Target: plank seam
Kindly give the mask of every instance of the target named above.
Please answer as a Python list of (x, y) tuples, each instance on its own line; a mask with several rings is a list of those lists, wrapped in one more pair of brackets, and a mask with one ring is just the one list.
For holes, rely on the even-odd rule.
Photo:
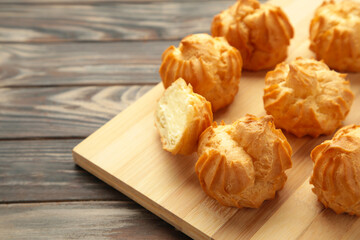
[(0, 141), (28, 141), (45, 140), (64, 140), (81, 139), (79, 140), (84, 139), (88, 136), (57, 136), (55, 137), (51, 136), (39, 137), (33, 136), (29, 136), (31, 137), (23, 137), (5, 138), (0, 138)]
[(78, 84), (56, 84), (54, 85), (50, 84), (30, 85), (8, 85), (0, 86), (0, 88), (11, 88), (15, 89), (22, 88), (45, 88), (64, 87), (68, 88), (73, 87), (90, 87), (94, 86), (99, 87), (121, 86), (132, 86), (136, 85), (147, 86), (145, 85), (153, 86), (157, 85), (160, 81), (152, 82), (128, 82), (116, 84), (117, 83), (104, 83)]
[[(61, 39), (50, 41), (41, 40), (37, 41), (29, 40), (31, 41), (1, 41), (0, 39), (0, 44), (36, 44), (40, 45), (45, 44), (62, 44), (69, 43), (67, 44), (76, 43), (110, 43), (131, 42), (154, 42), (159, 41), (157, 42), (175, 41), (179, 41), (184, 37), (179, 37), (175, 38), (164, 38), (134, 39), (119, 39), (99, 40), (78, 40), (70, 39), (72, 40)], [(1, 9), (1, 5), (0, 3), (0, 7)]]
[(129, 199), (129, 200), (106, 199), (101, 200), (99, 199), (98, 199), (75, 199), (71, 200), (43, 200), (15, 201), (2, 201), (0, 202), (0, 206), (3, 205), (11, 205), (30, 204), (46, 204), (65, 203), (76, 203), (80, 202), (89, 203), (93, 202), (96, 203), (102, 202), (111, 203), (111, 202), (116, 203), (127, 203), (125, 204), (134, 203), (132, 204), (137, 205), (142, 208), (143, 208), (141, 205), (136, 202)]
[[(45, 6), (60, 5), (74, 6), (93, 5), (116, 4), (123, 4), (140, 5), (158, 3), (176, 3), (191, 2), (195, 2), (192, 0), (188, 0), (168, 1), (164, 0), (146, 1), (133, 1), (129, 0), (125, 1), (107, 1), (101, 2), (94, 0), (93, 1), (81, 2), (76, 2), (58, 1), (50, 2), (52, 1), (44, 2), (40, 1), (36, 1), (28, 2), (29, 1), (20, 2), (4, 1), (0, 1), (0, 6), (3, 5), (41, 5)], [(197, 2), (205, 3), (206, 2), (220, 2), (216, 0), (198, 0)], [(225, 0), (220, 1), (223, 2), (232, 2), (234, 1)], [(259, 0), (259, 2), (266, 2), (266, 0)]]

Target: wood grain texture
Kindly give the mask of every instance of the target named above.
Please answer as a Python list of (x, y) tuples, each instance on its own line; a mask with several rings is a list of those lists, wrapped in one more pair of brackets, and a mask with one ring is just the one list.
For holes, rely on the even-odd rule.
[[(77, 146), (74, 150), (75, 162), (103, 180), (186, 233), (190, 236), (197, 239), (211, 238), (218, 239), (270, 239), (295, 239), (302, 236), (312, 236), (311, 226), (323, 213), (323, 206), (317, 202), (316, 197), (312, 192), (308, 181), (312, 170), (312, 162), (310, 158), (310, 153), (313, 148), (332, 136), (324, 136), (314, 139), (309, 137), (297, 138), (290, 134), (285, 133), (293, 149), (293, 167), (287, 171), (288, 179), (283, 190), (279, 192), (274, 200), (267, 201), (258, 209), (239, 209), (225, 207), (205, 195), (201, 189), (194, 171), (194, 165), (196, 161), (196, 154), (188, 157), (174, 156), (162, 150), (156, 130), (153, 125), (153, 110), (156, 100), (163, 90), (163, 86), (158, 85), (133, 105), (118, 115)], [(215, 114), (215, 119), (231, 122), (247, 113), (259, 115), (265, 114), (261, 101), (263, 81), (261, 77), (265, 73), (254, 73), (248, 76), (243, 76), (241, 84), (249, 87), (240, 89), (238, 94), (230, 107)], [(321, 229), (332, 228), (336, 235), (345, 234), (344, 225), (350, 226), (356, 222), (356, 218), (332, 214), (333, 220), (345, 223), (321, 228), (315, 235), (321, 237)], [(350, 124), (356, 122), (360, 119), (360, 113), (356, 111), (351, 111), (344, 124)], [(360, 95), (360, 87), (359, 83), (351, 85), (356, 96)], [(359, 97), (353, 106), (360, 106)], [(359, 80), (359, 73), (351, 78)], [(316, 224), (314, 228), (319, 228), (321, 224)]]
[[(183, 34), (200, 29), (208, 32), (210, 16), (207, 6), (211, 6), (211, 11), (221, 4), (217, 1), (197, 3), (188, 0), (183, 5), (181, 0), (110, 0), (4, 0), (0, 0), (0, 100), (0, 239), (189, 239), (174, 228), (139, 206), (70, 162), (70, 149), (82, 139), (65, 139), (75, 137), (85, 137), (135, 101), (153, 86), (114, 86), (114, 85), (153, 84), (159, 82), (157, 71), (162, 51), (171, 44), (176, 44)], [(309, 160), (309, 150), (329, 135), (313, 140), (309, 138), (297, 139), (288, 134), (294, 149), (294, 167), (288, 172), (289, 178), (285, 189), (272, 201), (267, 201), (259, 210), (245, 209), (240, 211), (220, 208), (212, 201), (207, 200), (199, 189), (193, 170), (195, 158), (170, 160), (162, 171), (150, 172), (150, 177), (169, 176), (165, 186), (171, 186), (179, 180), (185, 179), (186, 189), (171, 189), (164, 194), (156, 192), (156, 185), (148, 185), (147, 193), (157, 198), (170, 200), (164, 207), (170, 209), (182, 208), (187, 219), (202, 220), (202, 213), (207, 215), (209, 223), (204, 230), (210, 230), (215, 238), (237, 234), (238, 238), (288, 239), (298, 235), (299, 239), (320, 238), (335, 239), (342, 235), (342, 239), (360, 239), (360, 221), (346, 215), (337, 216), (317, 203), (313, 195), (308, 195), (309, 187), (306, 182), (312, 166)], [(260, 105), (263, 85), (263, 75), (245, 73), (244, 77), (255, 81), (252, 90), (242, 81), (238, 99), (239, 111), (223, 111), (218, 113), (217, 118), (229, 122), (241, 114), (252, 105)], [(123, 131), (144, 118), (150, 110), (145, 107), (132, 112), (128, 121), (118, 127)], [(303, 54), (309, 42), (296, 38), (290, 51), (290, 59)], [(289, 5), (286, 9), (297, 13), (307, 4), (301, 1), (282, 1)], [(346, 124), (360, 118), (357, 109), (360, 105), (358, 96)], [(135, 135), (123, 136), (125, 143), (138, 141), (145, 132), (137, 131)], [(307, 26), (309, 22), (298, 14), (292, 14), (292, 19), (297, 25)], [(360, 82), (358, 75), (350, 75), (352, 85), (359, 97)], [(282, 225), (282, 231), (278, 231), (270, 224), (261, 224), (270, 220)], [(200, 206), (194, 209), (185, 195), (190, 195)], [(307, 34), (308, 28), (296, 28), (296, 34)], [(256, 115), (264, 114), (262, 108), (249, 110)], [(125, 173), (131, 169), (129, 164), (116, 173)], [(148, 162), (138, 169), (152, 168), (152, 162)], [(1, 141), (1, 139), (23, 139), (32, 139), (24, 141)], [(234, 1), (223, 1), (221, 9), (225, 8)], [(189, 229), (187, 224), (177, 224), (180, 230)], [(164, 153), (152, 155), (147, 149), (148, 157), (159, 157)], [(153, 139), (149, 148), (158, 143), (158, 139)], [(106, 142), (97, 142), (98, 146), (107, 146)], [(178, 216), (170, 215), (170, 220), (174, 221)], [(146, 185), (146, 176), (139, 184)], [(236, 231), (240, 228), (246, 229), (240, 234)], [(133, 181), (138, 180), (135, 176), (127, 178)], [(107, 156), (113, 158), (114, 149)], [(116, 158), (125, 158), (129, 155), (120, 155)], [(47, 203), (43, 201), (61, 201), (53, 203)], [(190, 5), (198, 8), (188, 10)], [(18, 203), (27, 201), (40, 203)], [(231, 220), (219, 227), (225, 220)], [(33, 138), (46, 138), (39, 141)], [(137, 151), (135, 147), (128, 151)]]
[(151, 84), (158, 83), (160, 79), (158, 72), (161, 61), (161, 53), (170, 45), (179, 43), (175, 41), (126, 42), (92, 43), (41, 44), (4, 44), (0, 45), (0, 87), (43, 86), (69, 86), (90, 85)]
[(78, 139), (69, 139), (67, 140), (50, 140), (0, 141), (0, 203), (48, 201), (92, 200), (129, 200), (127, 197), (115, 190), (77, 166), (73, 162), (71, 153), (71, 149), (82, 140)]
[(134, 85), (130, 86), (121, 86), (99, 87), (95, 86), (83, 87), (27, 88), (0, 88), (0, 139), (32, 138), (37, 137), (85, 137), (105, 123), (119, 112), (126, 108), (151, 88), (151, 85)]
[[(188, 1), (195, 2), (206, 2), (204, 3), (211, 1), (229, 1), (227, 0), (76, 0), (75, 2), (72, 0), (0, 0), (0, 4), (90, 4), (99, 3), (103, 4), (112, 3), (139, 3), (139, 4), (155, 2), (183, 2)], [(258, 2), (264, 2), (267, 0), (261, 0)]]
[(184, 239), (190, 239), (179, 231), (174, 231), (174, 228), (170, 226), (165, 222), (138, 205), (132, 202), (100, 202), (41, 203), (23, 204), (4, 204), (0, 205), (0, 231), (2, 239), (11, 239), (15, 240), (22, 239), (116, 239), (167, 239), (171, 240)]
[(3, 4), (0, 9), (0, 42), (53, 42), (76, 41), (108, 41), (131, 40), (177, 40), (182, 38), (189, 34), (201, 32), (209, 32), (212, 19), (214, 15), (231, 5), (234, 1), (209, 1), (204, 8), (204, 2), (152, 2), (147, 4), (125, 3), (88, 4), (84, 5), (30, 5), (26, 7), (22, 5), (9, 5)]
[[(311, 149), (332, 136), (324, 136), (314, 139), (309, 137), (297, 138), (290, 134), (285, 133), (293, 149), (293, 168), (287, 171), (288, 179), (283, 189), (277, 193), (275, 199), (267, 201), (258, 209), (240, 209), (224, 207), (209, 197), (202, 191), (194, 170), (194, 165), (197, 159), (196, 154), (186, 157), (172, 155), (162, 150), (158, 134), (153, 124), (153, 113), (156, 101), (163, 91), (163, 87), (159, 84), (128, 108), (107, 123), (74, 148), (74, 159), (76, 163), (125, 194), (195, 239), (319, 239), (323, 237), (333, 239), (343, 235), (349, 238), (357, 235), (360, 231), (355, 229), (358, 225), (357, 218), (343, 214), (338, 216), (329, 210), (325, 210), (311, 190), (309, 179), (312, 170)], [(260, 116), (265, 114), (262, 101), (265, 72), (250, 73), (244, 72), (240, 82), (239, 91), (231, 105), (215, 114), (215, 120), (230, 123), (248, 113)], [(296, 35), (289, 50), (289, 61), (299, 56), (312, 57), (313, 53), (309, 52), (308, 33), (300, 26), (308, 26), (313, 10), (321, 2), (313, 1), (292, 1), (279, 0), (273, 1), (284, 7), (296, 29)], [(346, 125), (360, 122), (360, 114), (357, 110), (360, 106), (360, 74), (350, 74), (349, 77), (355, 98), (352, 108), (344, 123)], [(303, 11), (299, 12), (301, 6)]]

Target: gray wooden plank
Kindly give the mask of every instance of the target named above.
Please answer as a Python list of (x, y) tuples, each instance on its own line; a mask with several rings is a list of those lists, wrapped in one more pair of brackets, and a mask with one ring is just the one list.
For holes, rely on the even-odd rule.
[[(69, 0), (0, 0), (0, 4), (90, 4), (99, 3), (103, 4), (112, 3), (140, 3), (138, 4), (153, 2), (184, 2), (188, 1), (195, 2), (199, 2), (220, 1), (229, 1), (227, 0), (75, 0), (77, 1)], [(264, 0), (260, 0), (260, 2), (262, 1), (266, 1)]]
[(106, 202), (98, 201), (96, 202), (78, 202), (15, 204), (0, 204), (0, 235), (2, 239), (107, 239), (175, 239), (191, 239), (170, 225), (138, 205), (132, 202)]
[[(153, 87), (155, 85), (132, 85), (128, 86), (98, 86), (76, 87), (44, 87), (22, 88), (0, 88), (0, 139), (5, 139), (59, 137), (85, 137), (89, 135), (131, 104)], [(358, 74), (349, 74), (348, 77), (351, 83), (351, 88), (357, 96), (359, 87)], [(356, 117), (358, 113), (353, 107), (347, 119)], [(360, 100), (359, 98), (355, 98), (353, 106), (357, 106)], [(247, 73), (242, 73), (245, 78)]]
[(131, 40), (178, 40), (189, 34), (203, 32), (209, 32), (213, 16), (233, 4), (235, 1), (224, 1), (194, 2), (154, 2), (141, 4), (135, 3), (108, 3), (104, 4), (96, 3), (81, 5), (52, 4), (28, 5), (25, 7), (21, 4), (16, 5), (12, 4), (2, 4), (0, 10), (0, 42), (52, 42), (75, 41), (108, 41)]
[(133, 85), (131, 86), (119, 86), (101, 87), (97, 86), (81, 87), (55, 87), (33, 88), (0, 88), (0, 139), (7, 139), (49, 137), (86, 137), (128, 106), (153, 87), (152, 85)]
[(78, 144), (83, 139), (67, 139), (63, 140), (40, 140), (0, 141), (0, 203), (24, 202), (47, 201), (95, 200), (129, 200), (127, 197), (107, 185), (81, 168), (74, 164), (72, 156), (72, 148)]
[(98, 43), (34, 44), (4, 44), (0, 45), (0, 87), (21, 86), (46, 86), (73, 85), (77, 86), (82, 85), (132, 84), (154, 84), (160, 82), (160, 77), (158, 72), (161, 61), (161, 55), (165, 49), (171, 45), (178, 45), (178, 41), (157, 41), (143, 42), (120, 42)]

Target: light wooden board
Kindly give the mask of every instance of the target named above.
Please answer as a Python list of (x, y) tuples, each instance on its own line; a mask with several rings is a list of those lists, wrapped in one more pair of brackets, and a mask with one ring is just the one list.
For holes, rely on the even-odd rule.
[[(312, 162), (309, 155), (314, 147), (332, 136), (323, 136), (315, 139), (309, 137), (297, 138), (290, 134), (286, 135), (293, 149), (293, 167), (287, 171), (288, 179), (284, 189), (279, 192), (275, 199), (266, 201), (259, 209), (240, 209), (225, 207), (205, 195), (198, 182), (194, 169), (197, 158), (196, 154), (189, 156), (174, 156), (162, 150), (158, 134), (154, 125), (154, 111), (156, 102), (164, 90), (161, 84), (159, 84), (128, 108), (119, 114), (73, 149), (74, 160), (77, 164), (128, 196), (193, 238), (200, 239), (305, 239), (313, 238), (334, 239), (354, 239), (360, 235), (360, 221), (355, 217), (343, 214), (338, 216), (330, 210), (324, 209), (311, 191), (309, 180), (312, 169)], [(216, 114), (214, 120), (230, 123), (248, 113), (260, 116), (265, 114), (262, 101), (265, 72), (244, 72), (241, 79), (239, 91), (232, 105)], [(291, 1), (280, 0), (272, 2), (281, 6), (288, 15), (295, 29), (295, 37), (291, 42), (288, 61), (298, 56), (309, 57), (314, 56), (308, 49), (308, 26), (314, 10), (322, 2), (313, 0)], [(344, 124), (360, 123), (360, 74), (350, 74), (351, 87), (356, 96), (352, 108)]]

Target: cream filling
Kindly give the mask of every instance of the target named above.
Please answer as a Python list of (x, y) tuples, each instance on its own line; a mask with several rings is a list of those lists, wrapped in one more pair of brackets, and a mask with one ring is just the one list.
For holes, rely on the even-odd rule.
[(190, 96), (191, 91), (187, 86), (185, 82), (176, 82), (167, 89), (163, 97), (159, 101), (157, 112), (157, 118), (159, 126), (160, 135), (162, 136), (165, 141), (165, 145), (169, 148), (174, 148), (179, 142), (183, 136), (186, 129), (187, 124), (187, 120), (191, 106), (189, 102), (191, 95)]

